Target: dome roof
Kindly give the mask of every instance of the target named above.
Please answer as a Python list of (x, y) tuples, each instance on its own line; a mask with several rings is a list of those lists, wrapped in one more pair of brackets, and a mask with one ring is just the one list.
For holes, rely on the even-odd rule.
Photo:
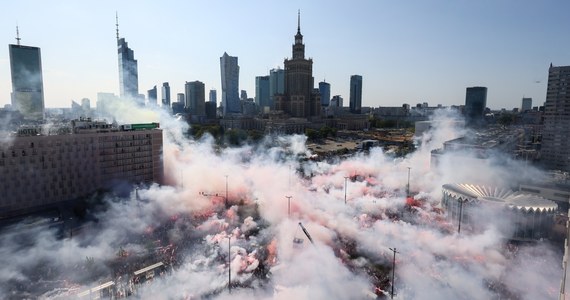
[(557, 203), (535, 195), (512, 191), (513, 190), (502, 188), (476, 185), (472, 184), (445, 184), (443, 187), (443, 192), (453, 197), (463, 201), (484, 202), (489, 204), (502, 205), (512, 209), (520, 210), (528, 212), (534, 211), (547, 212), (555, 211), (557, 208)]

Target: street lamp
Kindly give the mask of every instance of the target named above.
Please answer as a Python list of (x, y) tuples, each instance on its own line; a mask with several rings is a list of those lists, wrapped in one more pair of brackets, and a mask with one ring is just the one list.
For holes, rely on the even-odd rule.
[(344, 193), (345, 191), (344, 196), (344, 201), (346, 205), (347, 203), (347, 179), (350, 177), (345, 176), (344, 178), (345, 180)]
[(391, 299), (393, 299), (394, 293), (394, 289), (395, 271), (395, 265), (396, 253), (400, 253), (396, 251), (396, 248), (389, 248), (392, 252), (393, 250), (393, 262), (392, 277), (391, 294)]
[(231, 235), (229, 235), (228, 238), (228, 285), (229, 293), (231, 293)]
[(290, 199), (291, 201), (292, 196), (285, 196), (288, 200), (288, 217), (290, 217), (290, 212), (291, 204)]
[(410, 197), (410, 171), (411, 167), (408, 167), (408, 175), (407, 190), (407, 197)]
[(228, 202), (229, 204), (228, 197), (228, 175), (225, 175), (226, 181), (226, 191), (225, 202), (227, 208), (228, 206)]

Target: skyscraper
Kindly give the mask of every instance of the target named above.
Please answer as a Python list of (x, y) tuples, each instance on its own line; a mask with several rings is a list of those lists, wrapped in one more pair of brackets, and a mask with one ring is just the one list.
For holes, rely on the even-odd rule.
[(188, 82), (188, 80), (184, 86), (184, 90), (186, 91), (186, 103), (185, 108), (188, 113), (195, 116), (206, 116), (206, 94), (203, 82), (196, 80), (197, 81)]
[(177, 102), (180, 103), (185, 104), (185, 94), (183, 93), (178, 93), (177, 96)]
[(270, 101), (269, 105), (272, 110), (274, 109), (275, 101), (275, 95), (280, 94), (284, 94), (285, 92), (285, 72), (283, 69), (277, 68), (278, 69), (274, 69), (270, 70), (270, 85), (269, 87)]
[(361, 112), (362, 100), (362, 76), (360, 75), (352, 75), (350, 79), (350, 96), (349, 100), (350, 112), (353, 113), (360, 114)]
[(44, 105), (43, 82), (41, 59), (41, 53), (40, 48), (20, 45), (19, 33), (17, 32), (17, 45), (10, 44), (9, 48), (12, 88), (11, 103), (14, 110), (18, 110), (26, 120), (42, 120), (44, 117)]
[(527, 111), (532, 110), (532, 98), (524, 98), (523, 96), (522, 101), (521, 108), (521, 112), (523, 112)]
[(305, 46), (303, 43), (303, 36), (300, 31), (300, 12), (298, 18), (298, 29), (295, 38), (295, 42), (292, 47), (292, 58), (284, 60), (285, 72), (285, 92), (283, 96), (276, 97), (276, 101), (275, 106), (276, 110), (281, 110), (293, 117), (298, 117), (307, 118), (320, 115), (320, 95), (313, 92), (314, 86), (314, 80), (312, 76), (312, 59), (305, 59)]
[(217, 91), (215, 89), (211, 89), (209, 92), (209, 102), (213, 102), (216, 108), (217, 104)]
[(343, 107), (343, 99), (340, 95), (336, 95), (332, 97), (330, 104), (331, 107)]
[(230, 56), (225, 52), (220, 59), (221, 73), (222, 97), (223, 113), (224, 117), (230, 114), (240, 113), (240, 109), (239, 88), (239, 71), (238, 58)]
[(120, 97), (129, 97), (135, 99), (140, 99), (138, 92), (138, 65), (137, 61), (134, 57), (134, 51), (128, 47), (128, 44), (124, 38), (119, 38), (118, 19), (117, 16), (116, 28), (116, 32), (118, 51), (119, 76), (120, 78)]
[(168, 82), (164, 82), (162, 86), (161, 95), (162, 106), (166, 107), (170, 107), (171, 100), (170, 93), (170, 89), (169, 84)]
[(270, 95), (269, 91), (270, 87), (270, 76), (257, 76), (256, 79), (255, 98), (255, 102), (259, 109), (263, 111), (265, 108), (270, 109)]
[(329, 106), (330, 102), (330, 84), (326, 82), (322, 81), (324, 82), (319, 82), (319, 90), (321, 97), (321, 106)]
[(186, 108), (190, 113), (192, 115), (204, 116), (206, 114), (205, 109), (205, 86), (203, 82), (197, 81), (191, 82), (186, 82), (185, 86), (186, 94)]
[(483, 119), (486, 106), (487, 91), (487, 87), (467, 87), (466, 92), (465, 111), (466, 121), (471, 124), (480, 123)]
[(551, 64), (549, 69), (549, 73), (545, 106), (541, 156), (544, 165), (550, 169), (566, 171), (570, 171), (570, 140), (569, 136), (570, 128), (570, 90), (567, 85), (570, 80), (570, 66), (562, 66), (556, 67)]
[(157, 104), (157, 86), (155, 85), (152, 89), (148, 90), (148, 102), (149, 106), (156, 106)]

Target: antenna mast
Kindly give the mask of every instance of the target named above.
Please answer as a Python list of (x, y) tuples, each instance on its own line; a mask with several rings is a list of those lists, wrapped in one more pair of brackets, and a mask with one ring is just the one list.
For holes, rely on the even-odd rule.
[(116, 12), (116, 36), (118, 42), (119, 39), (119, 31), (118, 16), (118, 12)]
[(20, 45), (20, 42), (21, 38), (19, 36), (19, 29), (17, 25), (16, 27), (16, 31), (17, 37), (16, 35), (17, 45)]

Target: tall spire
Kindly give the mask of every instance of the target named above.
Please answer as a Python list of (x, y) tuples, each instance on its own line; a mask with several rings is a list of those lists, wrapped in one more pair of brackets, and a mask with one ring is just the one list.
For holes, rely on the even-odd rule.
[(17, 24), (16, 29), (16, 35), (17, 45), (20, 45), (20, 42), (21, 38), (19, 36), (19, 29)]
[(116, 12), (116, 36), (118, 42), (119, 39), (119, 31), (118, 16), (118, 12)]
[(296, 33), (300, 34), (300, 8), (298, 11), (298, 32)]

